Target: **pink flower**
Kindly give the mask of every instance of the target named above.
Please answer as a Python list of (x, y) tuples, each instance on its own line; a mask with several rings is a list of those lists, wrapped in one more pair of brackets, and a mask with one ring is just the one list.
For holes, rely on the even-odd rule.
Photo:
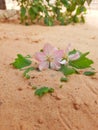
[(58, 49), (54, 47), (49, 44), (45, 44), (45, 45), (42, 52), (37, 52), (35, 55), (36, 60), (39, 62), (39, 70), (46, 70), (44, 69), (50, 68), (56, 70), (60, 69), (61, 65), (60, 62), (64, 54), (64, 51), (62, 50), (58, 50)]
[(74, 54), (69, 54), (69, 53), (71, 50), (71, 45), (69, 43), (68, 47), (67, 47), (62, 60), (59, 62), (62, 64), (66, 64), (70, 61), (76, 60), (80, 58), (80, 53), (78, 51)]
[(79, 52), (74, 53), (76, 54), (72, 54), (68, 56), (69, 60), (74, 61), (72, 60), (76, 60), (80, 58), (80, 56)]

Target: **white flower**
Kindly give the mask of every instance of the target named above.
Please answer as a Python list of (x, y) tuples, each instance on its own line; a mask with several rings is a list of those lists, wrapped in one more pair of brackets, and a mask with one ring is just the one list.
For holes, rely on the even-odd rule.
[(49, 0), (49, 4), (51, 5), (55, 5), (56, 1), (57, 0)]
[(60, 61), (60, 65), (61, 64), (64, 65), (62, 64), (67, 64), (67, 60), (63, 59), (65, 60)]
[(65, 13), (66, 11), (65, 5), (64, 7), (63, 5), (60, 11), (61, 13)]
[(43, 5), (44, 5), (48, 6), (48, 2), (45, 0), (43, 0)]

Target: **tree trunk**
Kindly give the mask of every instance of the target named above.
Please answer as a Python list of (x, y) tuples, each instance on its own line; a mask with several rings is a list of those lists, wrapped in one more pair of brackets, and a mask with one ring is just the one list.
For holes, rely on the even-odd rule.
[(6, 7), (5, 0), (0, 0), (0, 9), (6, 9)]

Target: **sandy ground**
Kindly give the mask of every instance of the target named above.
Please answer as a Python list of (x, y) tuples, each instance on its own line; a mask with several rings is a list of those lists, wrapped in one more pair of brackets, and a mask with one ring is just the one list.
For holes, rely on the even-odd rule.
[[(84, 24), (79, 24), (75, 25), (47, 27), (38, 25), (29, 26), (17, 25), (19, 24), (0, 23), (0, 83), (0, 130), (98, 130), (98, 12), (94, 16), (91, 11), (89, 16), (87, 14), (87, 22)], [(95, 76), (89, 77), (82, 75), (73, 75), (69, 77), (69, 83), (61, 83), (59, 80), (62, 74), (51, 70), (44, 71), (40, 73), (33, 71), (32, 74), (33, 78), (29, 80), (24, 79), (21, 72), (15, 69), (10, 65), (13, 61), (18, 53), (25, 55), (29, 54), (32, 55), (37, 51), (42, 48), (45, 43), (50, 43), (56, 46), (64, 49), (70, 42), (73, 47), (80, 50), (84, 52), (90, 51), (89, 59), (90, 57), (95, 61), (93, 66), (97, 72)], [(41, 99), (34, 95), (34, 90), (31, 89), (30, 83), (36, 86), (42, 86), (44, 85), (55, 88), (55, 91), (53, 95), (48, 94), (41, 98)], [(63, 87), (59, 88), (60, 85), (63, 85)]]

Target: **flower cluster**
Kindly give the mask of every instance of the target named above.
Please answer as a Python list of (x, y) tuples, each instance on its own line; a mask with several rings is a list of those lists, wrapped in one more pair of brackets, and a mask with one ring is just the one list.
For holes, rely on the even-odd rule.
[[(36, 58), (37, 64), (39, 66), (32, 66), (32, 59), (29, 58), (33, 58), (30, 55), (24, 56), (21, 54), (17, 54), (17, 58), (15, 58), (15, 61), (11, 64), (16, 68), (24, 71), (23, 76), (28, 79), (30, 78), (29, 72), (34, 70), (38, 70), (39, 69), (40, 71), (45, 70), (49, 68), (51, 68), (53, 70), (57, 70), (63, 73), (64, 75), (64, 77), (61, 77), (60, 81), (63, 82), (67, 82), (68, 80), (67, 76), (74, 74), (83, 74), (87, 76), (91, 76), (95, 74), (96, 73), (94, 69), (91, 65), (94, 63), (93, 60), (90, 59), (86, 56), (90, 53), (88, 52), (82, 53), (82, 52), (75, 49), (71, 50), (71, 48), (70, 43), (65, 50), (62, 50), (55, 47), (49, 44), (45, 44), (42, 50), (39, 51), (41, 52), (36, 52), (34, 55), (33, 64)], [(53, 89), (45, 87), (38, 89), (39, 90), (35, 93), (40, 95), (39, 96), (43, 95), (45, 93), (49, 92), (53, 92)], [(82, 70), (82, 71), (79, 70), (83, 69)], [(84, 68), (84, 72), (83, 70)], [(42, 93), (39, 93), (40, 92)]]
[(54, 70), (59, 70), (61, 67), (61, 65), (67, 65), (69, 62), (70, 61), (76, 60), (80, 58), (80, 54), (77, 50), (73, 55), (73, 53), (71, 54), (70, 46), (69, 44), (65, 51), (63, 50), (61, 50), (49, 44), (45, 44), (43, 48), (39, 53), (38, 51), (35, 55), (35, 58), (38, 62), (38, 66), (39, 70), (44, 70), (48, 68), (50, 68)]

